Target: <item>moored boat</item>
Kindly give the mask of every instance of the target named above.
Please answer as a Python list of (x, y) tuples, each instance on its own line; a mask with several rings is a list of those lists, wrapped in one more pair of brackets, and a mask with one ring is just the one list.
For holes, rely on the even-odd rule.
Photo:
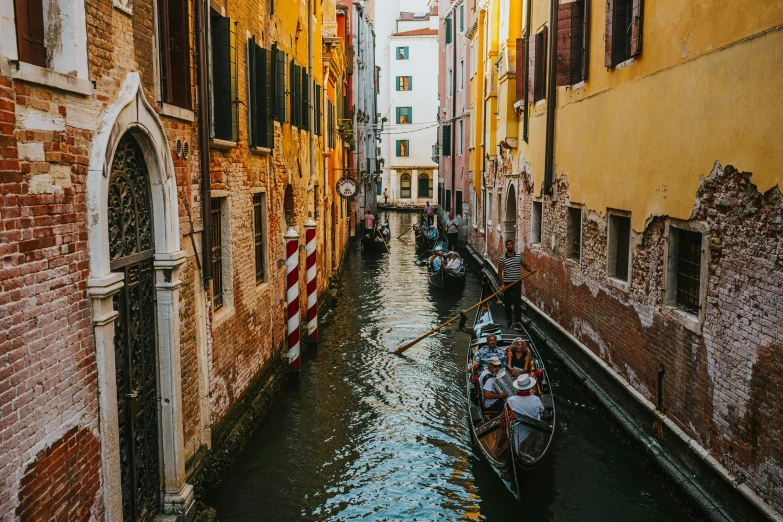
[[(424, 209), (424, 205), (403, 204), (395, 205), (379, 203), (378, 202), (377, 206), (379, 210), (385, 210), (403, 212), (422, 212)], [(438, 206), (433, 204), (433, 207), (437, 210)]]
[[(467, 357), (466, 374), (466, 387), (471, 435), (484, 459), (492, 466), (512, 493), (522, 502), (523, 477), (526, 471), (536, 467), (546, 456), (555, 433), (555, 409), (554, 398), (543, 360), (536, 349), (528, 332), (523, 328), (521, 333), (506, 331), (493, 322), (491, 307), (486, 307), (477, 313)], [(476, 351), (487, 344), (487, 339), (491, 334), (496, 336), (498, 346), (504, 350), (512, 344), (515, 338), (521, 337), (527, 344), (536, 367), (541, 373), (533, 391), (541, 400), (545, 409), (541, 420), (514, 413), (507, 404), (500, 412), (486, 411), (483, 406), (481, 388), (478, 383), (478, 374), (471, 368)], [(511, 396), (516, 393), (511, 376), (506, 369), (501, 369), (495, 376), (495, 387)]]
[(390, 236), (388, 224), (382, 223), (370, 233), (365, 233), (362, 239), (362, 250), (366, 253), (390, 253), (390, 247), (389, 242)]

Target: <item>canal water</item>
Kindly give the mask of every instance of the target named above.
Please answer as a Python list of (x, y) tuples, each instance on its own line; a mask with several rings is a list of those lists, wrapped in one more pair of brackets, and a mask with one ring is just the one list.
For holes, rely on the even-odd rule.
[[(217, 511), (220, 522), (324, 520), (446, 521), (450, 520), (625, 521), (685, 521), (688, 515), (643, 464), (641, 457), (620, 438), (609, 421), (562, 365), (541, 347), (557, 399), (557, 435), (548, 459), (524, 479), (528, 487), (519, 504), (472, 446), (469, 435), (463, 372), (469, 336), (456, 330), (456, 322), (407, 351), (405, 357), (390, 355), (389, 349), (415, 338), (480, 299), (480, 274), (469, 274), (464, 292), (445, 296), (428, 289), (426, 268), (416, 266), (412, 232), (392, 242), (390, 255), (364, 255), (357, 243), (346, 258), (337, 305), (321, 319), (319, 352), (305, 355), (299, 381), (288, 384), (217, 492), (208, 501)], [(394, 238), (413, 224), (414, 214), (388, 214)]]

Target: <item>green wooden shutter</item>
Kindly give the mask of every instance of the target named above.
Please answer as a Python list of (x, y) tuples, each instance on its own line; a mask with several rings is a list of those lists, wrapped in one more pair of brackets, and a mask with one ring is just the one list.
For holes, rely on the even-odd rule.
[(411, 91), (412, 91), (412, 76), (409, 76), (408, 79), (408, 90)]
[(447, 124), (442, 126), (442, 153), (445, 158), (451, 156), (451, 124)]
[(399, 91), (400, 91), (401, 85), (401, 78), (402, 77), (398, 76), (396, 78), (396, 90)]
[(271, 149), (274, 148), (274, 72), (272, 51), (263, 49), (263, 80), (264, 84), (262, 120), (261, 127), (264, 139), (263, 146)]
[(459, 9), (460, 13), (460, 32), (464, 32), (464, 4), (461, 4)]
[(303, 74), (302, 91), (302, 101), (303, 119), (302, 117), (303, 125), (303, 129), (310, 131), (311, 126), (310, 121), (309, 105), (310, 101), (310, 91), (312, 83), (312, 78), (307, 74)]
[(399, 157), (400, 157), (400, 140), (396, 140), (396, 156)]
[(255, 38), (251, 37), (247, 42), (248, 89), (249, 144), (252, 146), (258, 146), (259, 140), (259, 126), (258, 109), (260, 105), (260, 101), (258, 95), (258, 89), (259, 83), (258, 79), (259, 73), (257, 66), (258, 61), (256, 53), (258, 49), (255, 43)]
[(396, 123), (398, 124), (400, 123), (401, 113), (401, 107), (397, 107), (395, 108), (396, 116)]
[(232, 48), (232, 36), (234, 45), (236, 41), (236, 34), (229, 18), (218, 16), (213, 16), (211, 22), (212, 26), (213, 58), (213, 86), (214, 108), (214, 128), (215, 138), (223, 140), (234, 141), (235, 137), (233, 121), (236, 105), (234, 102), (236, 81), (235, 71), (236, 59), (236, 47)]
[(448, 44), (452, 43), (452, 19), (448, 17), (445, 21), (445, 34), (446, 44)]
[(282, 123), (287, 122), (286, 99), (286, 54), (275, 46), (273, 48), (275, 64), (274, 70), (275, 80), (275, 119)]

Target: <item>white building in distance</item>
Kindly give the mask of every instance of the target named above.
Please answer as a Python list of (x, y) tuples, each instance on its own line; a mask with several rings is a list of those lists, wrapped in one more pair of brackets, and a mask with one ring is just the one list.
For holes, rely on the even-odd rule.
[(437, 4), (431, 8), (426, 0), (386, 0), (376, 3), (375, 21), (377, 50), (376, 59), (381, 69), (378, 110), (381, 118), (386, 118), (382, 128), (381, 155), (384, 160), (382, 180), (378, 188), (379, 203), (406, 205), (422, 205), (427, 201), (437, 203), (438, 164), (432, 159), (432, 145), (437, 142), (438, 88), (438, 31)]

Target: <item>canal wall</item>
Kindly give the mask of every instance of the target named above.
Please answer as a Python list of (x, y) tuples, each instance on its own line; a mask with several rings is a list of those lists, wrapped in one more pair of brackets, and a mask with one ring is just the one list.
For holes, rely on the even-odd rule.
[[(529, 328), (539, 343), (545, 343), (553, 353), (584, 385), (594, 398), (644, 454), (654, 466), (670, 479), (679, 497), (683, 498), (705, 517), (717, 521), (783, 521), (782, 517), (749, 488), (740, 474), (718, 462), (705, 448), (684, 432), (649, 400), (638, 392), (624, 377), (616, 372), (599, 357), (527, 298), (523, 297), (530, 323)], [(468, 246), (472, 263), (478, 263), (493, 286), (498, 290), (499, 284), (494, 267)], [(666, 379), (664, 375), (663, 394), (666, 388)]]

